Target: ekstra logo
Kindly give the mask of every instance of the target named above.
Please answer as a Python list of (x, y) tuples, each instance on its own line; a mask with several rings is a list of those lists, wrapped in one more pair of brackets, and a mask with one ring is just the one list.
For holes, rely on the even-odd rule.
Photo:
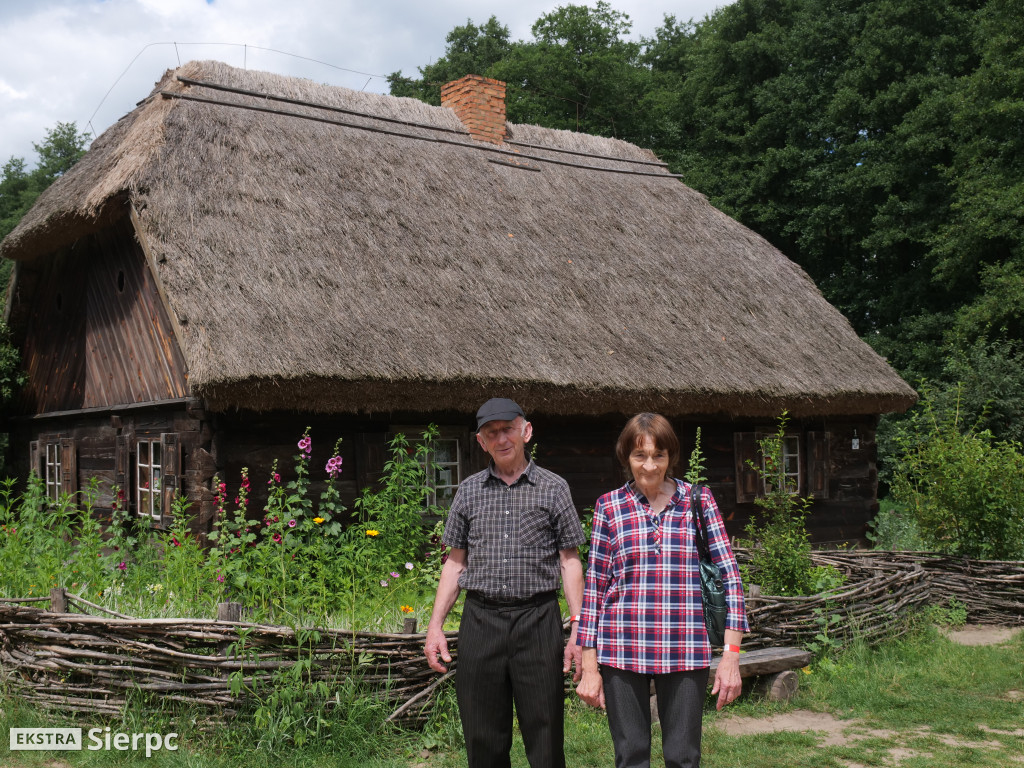
[(10, 751), (48, 750), (79, 751), (83, 749), (94, 751), (104, 750), (131, 751), (144, 750), (147, 758), (158, 750), (177, 751), (178, 733), (163, 734), (155, 733), (129, 733), (112, 732), (110, 727), (89, 729), (86, 733), (86, 739), (83, 744), (82, 728), (10, 728)]

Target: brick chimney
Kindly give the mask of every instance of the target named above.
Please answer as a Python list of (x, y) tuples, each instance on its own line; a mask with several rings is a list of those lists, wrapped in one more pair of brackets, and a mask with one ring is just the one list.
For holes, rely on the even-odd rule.
[(502, 144), (506, 136), (505, 117), (505, 99), (506, 83), (476, 75), (467, 75), (459, 79), (442, 86), (441, 93), (442, 106), (453, 109), (474, 139), (495, 144)]

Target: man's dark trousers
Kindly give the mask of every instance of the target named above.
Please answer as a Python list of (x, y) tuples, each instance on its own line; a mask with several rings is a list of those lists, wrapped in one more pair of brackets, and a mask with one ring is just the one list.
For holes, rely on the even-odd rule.
[(532, 768), (565, 768), (563, 740), (564, 720), (563, 655), (564, 643), (559, 605), (553, 592), (516, 605), (505, 605), (489, 601), (472, 592), (467, 595), (459, 632), (456, 681), (456, 690), (467, 750), (469, 768), (505, 768), (509, 767), (513, 728), (513, 702), (523, 738), (526, 755)]

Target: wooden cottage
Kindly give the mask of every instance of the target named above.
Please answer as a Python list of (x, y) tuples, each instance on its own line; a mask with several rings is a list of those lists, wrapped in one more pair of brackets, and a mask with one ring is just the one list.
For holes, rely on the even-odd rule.
[(827, 302), (804, 272), (765, 240), (713, 207), (647, 151), (617, 140), (505, 122), (503, 84), (471, 75), (445, 88), (445, 107), (195, 61), (166, 74), (146, 100), (97, 139), (83, 159), (49, 189), (0, 247), (0, 254), (17, 262), (6, 312), (29, 374), (22, 412), (12, 423), (12, 459), (46, 479), (50, 493), (76, 490), (98, 477), (105, 507), (116, 483), (136, 513), (166, 526), (171, 494), (180, 489), (193, 501), (197, 528), (208, 531), (213, 515), (211, 480), (216, 472), (234, 485), (245, 466), (259, 489), (276, 457), (286, 470), (303, 430), (311, 425), (316, 471), (342, 436), (344, 494), (349, 501), (379, 477), (389, 435), (440, 425), (438, 499), (485, 462), (472, 436), (474, 411), (488, 396), (510, 396), (521, 402), (534, 423), (539, 462), (568, 478), (581, 511), (622, 481), (612, 444), (628, 415), (655, 410), (673, 418), (689, 453), (696, 427), (701, 426), (711, 485), (735, 535), (755, 509), (756, 478), (744, 467), (783, 408), (792, 415), (788, 461), (802, 492), (816, 495), (809, 526), (816, 541), (861, 540), (876, 505), (875, 432), (879, 413), (907, 409), (916, 395)]

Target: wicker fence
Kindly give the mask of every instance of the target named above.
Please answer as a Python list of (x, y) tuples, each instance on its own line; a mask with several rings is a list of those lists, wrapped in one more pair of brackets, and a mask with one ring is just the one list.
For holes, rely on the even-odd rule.
[[(422, 655), (423, 635), (354, 633), (323, 629), (302, 630), (232, 621), (188, 619), (141, 619), (97, 616), (69, 610), (103, 610), (91, 603), (57, 591), (49, 611), (27, 606), (30, 601), (0, 600), (0, 672), (18, 696), (43, 708), (116, 715), (127, 707), (129, 695), (155, 704), (172, 701), (208, 709), (213, 717), (229, 719), (254, 698), (266, 694), (290, 671), (309, 681), (323, 681), (331, 691), (355, 678), (390, 709), (390, 719), (412, 727), (423, 723), (430, 715), (436, 688), (456, 670), (440, 677), (427, 668)], [(908, 608), (958, 599), (967, 607), (969, 622), (1024, 625), (1024, 563), (973, 561), (922, 554), (865, 552), (818, 552), (813, 555), (818, 564), (832, 564), (847, 575), (847, 586), (820, 595), (790, 598), (750, 595), (748, 609), (752, 632), (745, 638), (744, 647), (803, 646), (812, 641), (833, 614), (842, 618), (827, 625), (833, 642), (841, 644), (855, 632), (870, 639), (899, 633)], [(448, 642), (457, 651), (454, 634)]]

